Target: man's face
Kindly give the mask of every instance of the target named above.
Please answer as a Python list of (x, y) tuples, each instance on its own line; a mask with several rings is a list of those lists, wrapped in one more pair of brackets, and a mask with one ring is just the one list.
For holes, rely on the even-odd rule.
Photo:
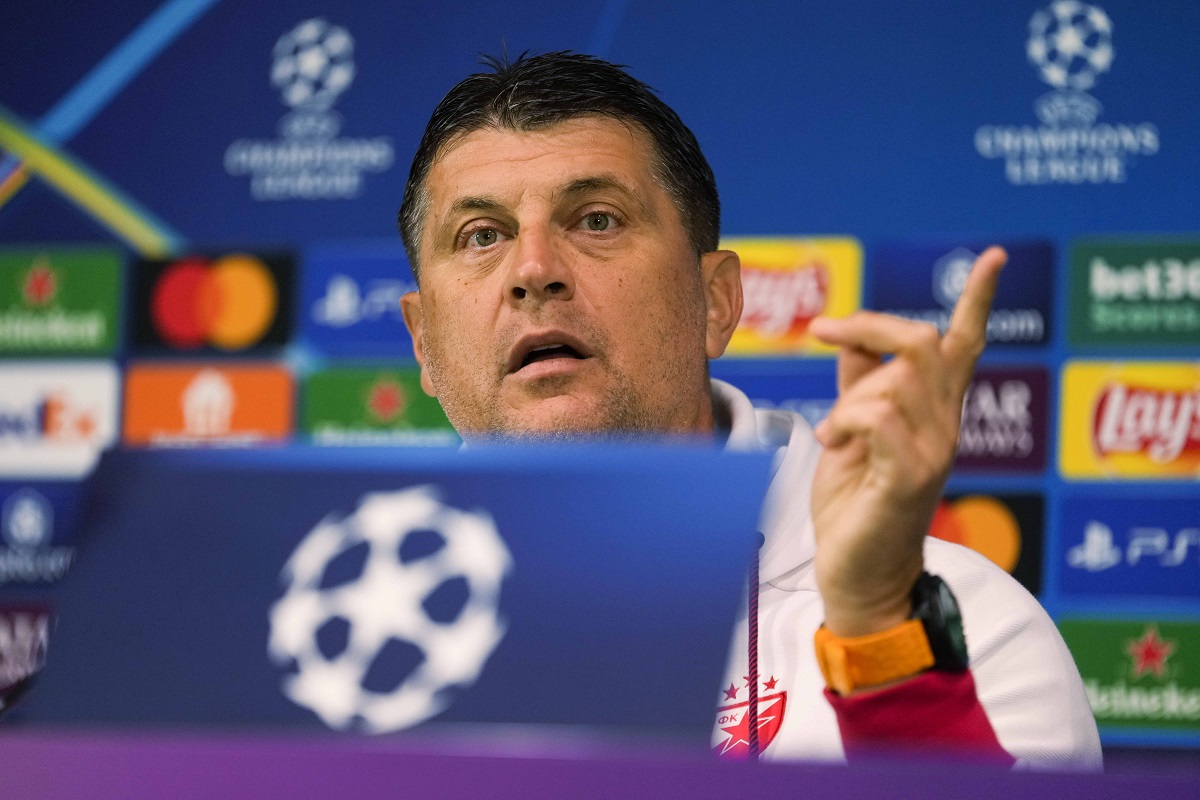
[(535, 131), (481, 129), (451, 142), (434, 163), (427, 178), (428, 209), (420, 239), (420, 292), (405, 296), (402, 307), (413, 336), (425, 390), (439, 398), (451, 422), (465, 438), (486, 435), (549, 435), (585, 432), (694, 432), (712, 429), (706, 359), (722, 353), (742, 308), (736, 256), (725, 251), (695, 256), (675, 205), (653, 177), (649, 140), (641, 131), (606, 117), (583, 117)]

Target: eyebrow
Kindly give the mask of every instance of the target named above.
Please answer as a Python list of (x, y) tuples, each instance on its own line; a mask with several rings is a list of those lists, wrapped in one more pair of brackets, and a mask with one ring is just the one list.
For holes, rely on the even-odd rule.
[[(636, 205), (641, 213), (652, 222), (658, 222), (658, 216), (645, 200), (634, 191), (624, 182), (611, 173), (579, 178), (571, 181), (554, 192), (554, 200), (558, 202), (580, 195), (602, 190), (610, 190), (616, 192)], [(462, 214), (468, 212), (479, 212), (496, 215), (504, 213), (507, 207), (500, 200), (490, 196), (463, 196), (454, 201), (444, 219), (444, 223), (436, 233), (434, 239), (436, 246), (444, 245), (451, 237), (452, 225), (447, 224)]]
[(564, 199), (600, 190), (611, 190), (617, 192), (635, 204), (641, 213), (652, 221), (657, 221), (657, 215), (644, 199), (635, 192), (625, 183), (610, 173), (576, 179), (570, 182), (556, 192), (556, 198)]
[(503, 210), (504, 206), (497, 200), (493, 198), (485, 196), (466, 196), (456, 200), (451, 207), (449, 216), (455, 216), (463, 212), (468, 211), (497, 212)]

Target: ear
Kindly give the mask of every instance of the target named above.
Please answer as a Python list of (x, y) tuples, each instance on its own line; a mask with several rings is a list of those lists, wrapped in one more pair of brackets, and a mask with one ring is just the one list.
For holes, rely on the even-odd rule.
[(743, 298), (739, 257), (734, 251), (718, 250), (701, 255), (701, 273), (706, 297), (707, 321), (706, 356), (712, 360), (723, 354), (741, 317), (743, 306)]
[(399, 301), (405, 322), (412, 339), (414, 354), (421, 371), (421, 384), (424, 391), (431, 397), (436, 397), (436, 393), (430, 379), (423, 350), (423, 318), (422, 299), (418, 290), (404, 294)]

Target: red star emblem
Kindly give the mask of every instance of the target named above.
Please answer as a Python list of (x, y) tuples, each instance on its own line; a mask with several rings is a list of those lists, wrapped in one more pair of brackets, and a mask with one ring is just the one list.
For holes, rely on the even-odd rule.
[[(748, 703), (741, 703), (734, 706), (718, 709), (718, 723), (720, 732), (727, 734), (727, 738), (713, 747), (719, 755), (735, 758), (749, 756), (749, 722)], [(781, 725), (786, 703), (786, 693), (781, 693), (760, 699), (758, 721), (760, 751), (765, 749), (773, 740)], [(729, 725), (721, 725), (721, 721), (728, 721)]]
[(723, 690), (725, 695), (725, 699), (729, 700), (736, 699), (738, 689), (731, 681), (730, 688)]
[(1125, 650), (1133, 662), (1133, 678), (1137, 678), (1152, 671), (1157, 678), (1165, 678), (1167, 658), (1177, 649), (1175, 643), (1161, 639), (1155, 626), (1151, 625), (1146, 630), (1140, 639), (1127, 642)]
[(380, 379), (372, 387), (369, 394), (367, 404), (371, 415), (381, 422), (390, 422), (398, 416), (406, 405), (406, 398), (402, 388), (399, 383), (391, 379)]
[(773, 690), (778, 682), (776, 678), (772, 675), (769, 681), (763, 681), (764, 689), (769, 690)]
[(34, 263), (27, 274), (23, 288), (23, 295), (27, 304), (35, 306), (44, 306), (54, 299), (57, 292), (57, 277), (55, 272), (43, 258)]

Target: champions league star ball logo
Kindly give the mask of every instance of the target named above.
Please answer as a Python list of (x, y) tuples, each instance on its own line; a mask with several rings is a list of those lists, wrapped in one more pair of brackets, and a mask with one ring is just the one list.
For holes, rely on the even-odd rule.
[(1026, 47), (1029, 60), (1040, 70), (1043, 80), (1055, 88), (1085, 91), (1093, 86), (1098, 75), (1108, 71), (1114, 58), (1111, 21), (1102, 9), (1073, 0), (1059, 0), (1047, 8), (1036, 12), (1030, 20), (1030, 36)]
[(1034, 101), (1034, 110), (1042, 125), (1016, 124), (986, 124), (976, 128), (975, 148), (983, 158), (1003, 160), (1005, 178), (1013, 185), (1084, 184), (1126, 183), (1130, 169), (1139, 159), (1155, 155), (1160, 149), (1159, 129), (1153, 123), (1098, 122), (1103, 109), (1101, 103), (1089, 94), (1100, 75), (1110, 72), (1114, 59), (1113, 22), (1102, 8), (1076, 0), (1056, 0), (1030, 17), (1025, 51), (1027, 59), (1037, 70), (1040, 78), (1053, 90)]
[(305, 20), (281, 36), (273, 48), (270, 81), (289, 110), (278, 124), (279, 139), (238, 138), (227, 147), (224, 159), (225, 171), (232, 176), (250, 175), (250, 195), (258, 201), (313, 201), (354, 199), (361, 194), (365, 174), (386, 172), (394, 164), (394, 150), (390, 137), (340, 137), (344, 120), (332, 107), (356, 78), (355, 41), (347, 29), (318, 18)]
[(455, 690), (473, 685), (507, 629), (497, 612), (501, 582), (512, 560), (491, 519), (485, 513), (461, 511), (442, 504), (431, 487), (415, 487), (400, 492), (366, 495), (353, 515), (342, 520), (326, 519), (310, 532), (291, 555), (281, 574), (286, 590), (270, 611), (269, 656), (280, 666), (296, 670), (283, 681), (282, 691), (294, 702), (313, 711), (330, 727), (341, 730), (356, 727), (375, 734), (409, 728), (440, 713), (452, 702)]
[(274, 59), (271, 74), (272, 83), (280, 90), (285, 103), (293, 108), (317, 111), (327, 110), (351, 83), (355, 74), (353, 58), (354, 41), (345, 28), (328, 24), (324, 19), (311, 19), (301, 23), (278, 40), (273, 53)]

